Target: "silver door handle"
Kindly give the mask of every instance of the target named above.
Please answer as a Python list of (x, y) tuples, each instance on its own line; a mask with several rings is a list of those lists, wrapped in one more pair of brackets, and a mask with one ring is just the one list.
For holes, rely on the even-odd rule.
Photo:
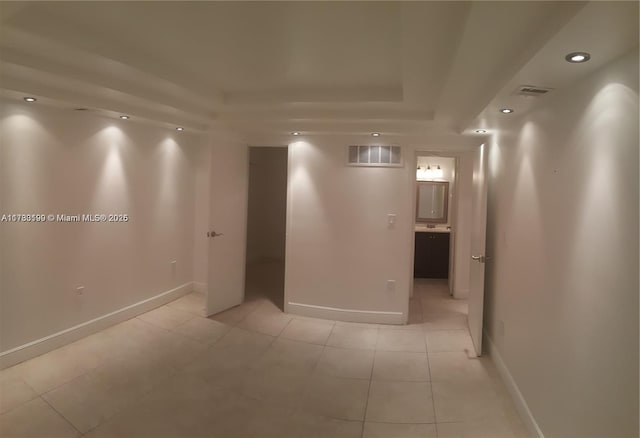
[(477, 261), (481, 263), (485, 263), (486, 257), (481, 255), (477, 256), (473, 256), (472, 254), (471, 259)]

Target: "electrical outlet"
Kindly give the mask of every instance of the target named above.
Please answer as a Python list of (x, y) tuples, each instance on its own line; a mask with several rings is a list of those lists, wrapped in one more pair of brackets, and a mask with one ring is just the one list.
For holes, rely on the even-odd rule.
[(76, 289), (76, 294), (80, 296), (84, 294), (84, 291), (85, 287), (83, 286), (78, 286)]
[(386, 287), (388, 292), (395, 292), (396, 285), (396, 281), (394, 280), (387, 280), (387, 282)]

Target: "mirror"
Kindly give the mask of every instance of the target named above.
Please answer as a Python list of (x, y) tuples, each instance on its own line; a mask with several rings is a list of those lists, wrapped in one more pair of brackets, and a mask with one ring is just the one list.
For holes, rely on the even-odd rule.
[(416, 222), (429, 223), (446, 223), (448, 220), (448, 196), (449, 182), (436, 182), (427, 181), (423, 182), (417, 182), (417, 197)]

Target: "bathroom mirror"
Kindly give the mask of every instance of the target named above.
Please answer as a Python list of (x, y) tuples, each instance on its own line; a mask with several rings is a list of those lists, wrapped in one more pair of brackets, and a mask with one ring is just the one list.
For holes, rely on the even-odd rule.
[(427, 223), (447, 223), (448, 219), (448, 198), (449, 182), (443, 182), (421, 181), (417, 183), (417, 197), (416, 222)]

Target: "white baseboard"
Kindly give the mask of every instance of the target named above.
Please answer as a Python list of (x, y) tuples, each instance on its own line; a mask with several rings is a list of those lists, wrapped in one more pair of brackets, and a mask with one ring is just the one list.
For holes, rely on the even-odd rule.
[(189, 282), (173, 289), (99, 317), (17, 347), (0, 353), (0, 369), (6, 368), (68, 344), (116, 324), (132, 318), (177, 299), (193, 290), (193, 283)]
[(403, 312), (372, 311), (338, 308), (305, 304), (292, 302), (288, 302), (286, 312), (304, 316), (350, 322), (400, 325), (405, 324), (406, 319)]
[(193, 291), (198, 293), (205, 294), (207, 293), (207, 283), (199, 282), (193, 282)]
[(493, 361), (517, 409), (530, 437), (535, 438), (544, 438), (543, 434), (531, 412), (525, 400), (516, 383), (503, 360), (498, 350), (490, 337), (484, 331), (484, 345), (488, 354)]

